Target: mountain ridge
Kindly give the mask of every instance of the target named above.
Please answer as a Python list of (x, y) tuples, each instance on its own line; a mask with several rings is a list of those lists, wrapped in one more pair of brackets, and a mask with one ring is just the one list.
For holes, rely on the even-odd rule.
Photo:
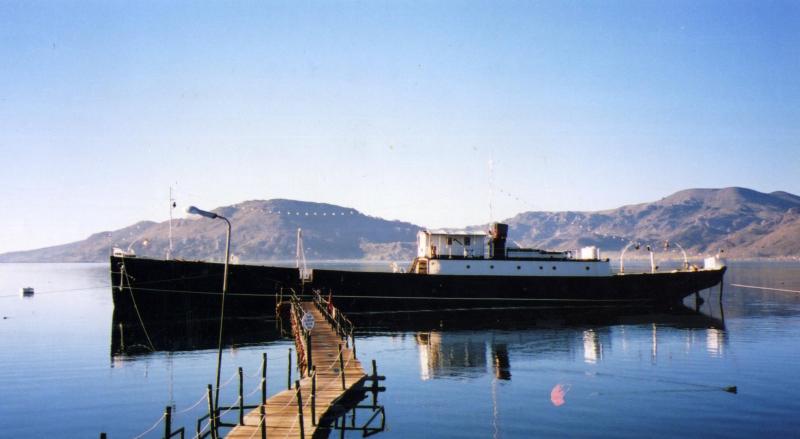
[[(729, 257), (796, 257), (800, 252), (800, 196), (782, 191), (764, 193), (741, 187), (718, 188), (698, 188), (682, 190), (655, 201), (629, 205), (598, 211), (522, 212), (504, 221), (509, 224), (509, 240), (519, 246), (552, 249), (571, 249), (594, 244), (607, 252), (617, 251), (633, 240), (660, 247), (665, 240), (678, 244), (693, 256), (724, 250)], [(302, 229), (306, 257), (310, 259), (348, 259), (387, 260), (410, 259), (415, 253), (415, 235), (423, 227), (410, 223), (367, 215), (354, 208), (326, 203), (285, 199), (250, 200), (214, 209), (216, 213), (226, 216), (233, 223), (232, 260), (239, 262), (257, 262), (294, 259), (297, 228)], [(163, 258), (167, 255), (169, 222), (140, 221), (122, 229), (94, 233), (84, 240), (38, 249), (0, 254), (0, 262), (97, 262), (106, 260), (112, 247), (134, 250), (137, 255)], [(173, 257), (185, 259), (221, 260), (224, 254), (225, 223), (202, 218), (173, 219)], [(473, 230), (486, 230), (487, 224), (466, 227)]]

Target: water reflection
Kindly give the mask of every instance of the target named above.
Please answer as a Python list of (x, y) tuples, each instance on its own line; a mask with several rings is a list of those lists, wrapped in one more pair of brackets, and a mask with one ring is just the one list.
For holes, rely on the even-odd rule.
[[(564, 314), (556, 319), (552, 313), (542, 318), (530, 316), (521, 320), (510, 319), (507, 314), (497, 321), (491, 313), (484, 312), (483, 319), (477, 319), (471, 311), (459, 316), (441, 314), (439, 318), (428, 322), (438, 328), (420, 331), (421, 320), (409, 321), (417, 347), (420, 377), (424, 380), (444, 378), (473, 378), (488, 374), (498, 380), (511, 380), (513, 364), (511, 357), (517, 355), (540, 359), (565, 355), (580, 358), (585, 364), (602, 364), (607, 353), (618, 343), (624, 353), (634, 346), (640, 346), (653, 364), (657, 361), (661, 333), (667, 331), (674, 334), (675, 329), (689, 329), (683, 348), (690, 351), (698, 342), (712, 355), (721, 355), (727, 340), (724, 324), (719, 320), (685, 308), (666, 314), (640, 314), (610, 313), (606, 310), (599, 314), (581, 313), (580, 320)], [(495, 327), (478, 330), (463, 329), (476, 322), (495, 321)], [(393, 330), (403, 330), (403, 325), (394, 319)], [(695, 337), (696, 330), (704, 330), (705, 337)], [(373, 325), (380, 325), (373, 315), (369, 319)], [(567, 385), (554, 393), (569, 391)], [(591, 327), (587, 327), (586, 321), (592, 321)]]
[(420, 351), (420, 375), (423, 380), (445, 376), (472, 376), (484, 373), (487, 369), (486, 354), (487, 350), (485, 342), (477, 339), (470, 334), (449, 334), (443, 339), (443, 333), (438, 332), (421, 332), (416, 334), (416, 338)]
[[(217, 348), (219, 332), (219, 319), (174, 319), (170, 321), (152, 321), (120, 318), (115, 311), (112, 316), (111, 341), (111, 351), (112, 361), (119, 361), (132, 356), (146, 355), (155, 352), (170, 352), (204, 350)], [(281, 334), (272, 315), (254, 318), (242, 319), (226, 318), (223, 336), (223, 347), (231, 347), (258, 344), (280, 339)]]
[(726, 332), (717, 328), (709, 328), (706, 332), (706, 349), (708, 353), (715, 357), (721, 357), (724, 352), (724, 347), (727, 342)]
[(594, 330), (591, 329), (583, 331), (583, 339), (584, 361), (587, 363), (593, 364), (598, 362), (598, 360), (602, 360), (602, 347), (597, 334)]

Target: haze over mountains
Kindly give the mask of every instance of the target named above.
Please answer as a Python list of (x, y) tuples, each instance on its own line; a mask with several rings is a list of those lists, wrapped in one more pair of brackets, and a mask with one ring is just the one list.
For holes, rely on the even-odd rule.
[[(800, 197), (784, 192), (763, 193), (748, 189), (734, 187), (721, 189), (691, 189), (678, 192), (658, 201), (593, 212), (525, 212), (505, 220), (510, 225), (509, 238), (520, 246), (550, 249), (572, 249), (595, 244), (608, 253), (618, 251), (632, 240), (656, 246), (662, 251), (664, 240), (679, 244), (691, 255), (714, 253), (723, 248), (729, 257), (797, 257), (800, 253)], [(391, 221), (366, 215), (352, 208), (320, 203), (276, 199), (248, 201), (213, 210), (229, 218), (233, 225), (232, 252), (234, 260), (242, 263), (295, 259), (297, 229), (302, 228), (305, 253), (309, 260), (338, 259), (408, 260), (415, 254), (415, 236), (422, 226), (400, 221)], [(85, 240), (41, 249), (0, 254), (0, 262), (106, 262), (112, 247), (134, 250), (138, 256), (165, 257), (169, 246), (169, 222), (143, 221), (119, 230), (93, 234)], [(185, 259), (220, 260), (224, 257), (225, 226), (223, 221), (199, 218), (173, 220), (173, 257)], [(486, 230), (486, 225), (465, 227), (472, 230)]]

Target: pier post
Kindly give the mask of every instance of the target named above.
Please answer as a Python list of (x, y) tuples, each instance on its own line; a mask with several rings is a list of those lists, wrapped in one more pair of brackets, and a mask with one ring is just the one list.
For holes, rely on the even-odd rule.
[(312, 366), (311, 376), (312, 380), (311, 391), (311, 415), (312, 425), (316, 425), (316, 384), (317, 378), (316, 371), (316, 367)]
[(209, 421), (210, 431), (212, 439), (218, 439), (215, 413), (213, 396), (212, 395), (212, 385), (208, 383), (207, 388), (207, 395), (209, 415)]
[(262, 353), (262, 377), (261, 394), (260, 417), (260, 423), (261, 439), (266, 439), (266, 409), (267, 383), (266, 379), (267, 375), (267, 357), (266, 353)]
[(340, 371), (342, 387), (343, 390), (346, 389), (345, 380), (344, 362), (343, 359), (343, 347), (340, 343), (339, 348), (339, 356), (338, 354), (339, 359)]
[(292, 379), (291, 369), (292, 359), (291, 361), (292, 353), (292, 348), (288, 348), (288, 359), (287, 380), (287, 390), (291, 390), (291, 377)]
[(296, 392), (296, 396), (298, 407), (298, 422), (300, 430), (300, 439), (304, 439), (304, 429), (303, 410), (302, 397), (299, 380), (295, 381)]
[(373, 410), (377, 410), (377, 404), (378, 382), (377, 365), (375, 359), (372, 359), (372, 400)]
[(244, 425), (244, 411), (243, 378), (243, 371), (242, 367), (238, 367), (239, 383), (239, 399), (238, 397), (239, 405), (239, 425)]
[(306, 344), (307, 350), (306, 357), (307, 361), (306, 368), (306, 375), (308, 376), (313, 366), (312, 355), (312, 339), (310, 331), (306, 333)]
[(172, 421), (172, 406), (166, 406), (165, 413), (164, 418), (165, 416), (164, 438), (169, 439), (172, 433), (171, 427)]
[(356, 359), (357, 359), (356, 350), (356, 344), (354, 335), (351, 329), (350, 337), (352, 342), (352, 346), (353, 358)]

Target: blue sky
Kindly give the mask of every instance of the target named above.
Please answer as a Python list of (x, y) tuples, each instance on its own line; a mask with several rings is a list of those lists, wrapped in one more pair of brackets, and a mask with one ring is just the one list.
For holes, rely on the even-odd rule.
[(489, 220), (489, 160), (493, 161), (493, 217), (498, 220), (526, 210), (596, 210), (658, 199), (683, 188), (741, 186), (767, 192), (781, 189), (800, 195), (800, 3), (759, 1), (435, 2), (18, 2), (0, 2), (0, 194), (0, 253), (79, 240), (94, 232), (119, 228), (143, 219), (166, 220), (168, 189), (172, 184), (179, 204), (210, 208), (251, 199), (288, 198), (343, 204), (373, 215), (436, 227), (481, 223)]

